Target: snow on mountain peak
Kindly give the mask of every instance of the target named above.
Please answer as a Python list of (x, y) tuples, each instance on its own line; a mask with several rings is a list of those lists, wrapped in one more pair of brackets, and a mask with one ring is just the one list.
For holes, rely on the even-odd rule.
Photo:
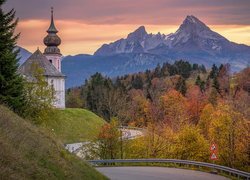
[(188, 15), (186, 18), (186, 20), (191, 21), (189, 22), (196, 23), (198, 21), (199, 21), (196, 17), (192, 15)]
[(103, 46), (96, 51), (95, 55), (109, 55), (121, 53), (141, 53), (141, 52), (145, 53), (149, 52), (151, 53), (153, 49), (154, 51), (160, 48), (161, 52), (165, 47), (165, 53), (172, 49), (192, 49), (190, 48), (196, 49), (198, 48), (206, 50), (220, 51), (223, 49), (222, 46), (227, 40), (223, 37), (217, 33), (213, 31), (196, 17), (192, 15), (188, 15), (185, 19), (177, 31), (173, 33), (167, 35), (159, 33), (157, 34), (147, 33), (145, 27), (141, 26), (134, 31), (128, 35), (126, 39), (121, 39), (115, 42), (108, 44), (110, 45)]

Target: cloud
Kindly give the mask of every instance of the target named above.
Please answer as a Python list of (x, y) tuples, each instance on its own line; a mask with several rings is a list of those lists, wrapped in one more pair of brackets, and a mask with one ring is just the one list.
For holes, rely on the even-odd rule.
[[(56, 26), (59, 31), (58, 35), (59, 35), (62, 40), (62, 44), (60, 46), (61, 51), (64, 55), (86, 53), (93, 54), (102, 44), (111, 42), (122, 38), (126, 38), (127, 34), (128, 34), (138, 28), (139, 24), (117, 24), (113, 25), (103, 24), (98, 25), (92, 24), (86, 24), (84, 21), (56, 20)], [(28, 20), (24, 21), (21, 21), (18, 26), (16, 32), (21, 32), (21, 36), (19, 40), (18, 39), (18, 44), (32, 52), (36, 50), (38, 46), (41, 49), (45, 48), (43, 42), (43, 38), (47, 35), (46, 31), (49, 25), (49, 20)], [(242, 43), (250, 44), (250, 26), (232, 25), (214, 25), (209, 27), (213, 30), (218, 32), (230, 40), (235, 42)], [(159, 32), (166, 34), (174, 32), (178, 29), (178, 25), (149, 25), (151, 24), (145, 26), (148, 33), (153, 33), (155, 34)]]
[(49, 16), (49, 10), (50, 6), (54, 6), (57, 19), (66, 20), (80, 20), (87, 24), (157, 24), (166, 25), (179, 24), (186, 15), (192, 14), (202, 19), (210, 24), (227, 24), (250, 25), (250, 0), (184, 0), (116, 0), (49, 0), (40, 1), (36, 0), (9, 0), (5, 6), (8, 9), (15, 8), (19, 17), (23, 20), (31, 19), (47, 19)]
[(133, 31), (140, 25), (145, 25), (148, 32), (156, 33), (159, 32), (167, 34), (176, 31), (179, 26), (187, 15), (194, 15), (214, 30), (229, 39), (229, 40), (250, 45), (250, 0), (41, 0), (8, 0), (4, 6), (4, 10), (9, 10), (13, 7), (16, 11), (16, 16), (21, 19), (18, 26), (16, 32), (21, 32), (21, 36), (18, 42), (18, 44), (33, 52), (39, 46), (44, 49), (43, 39), (46, 35), (46, 31), (49, 25), (50, 11), (50, 7), (53, 6), (55, 10), (56, 25), (59, 31), (59, 35), (63, 41), (60, 47), (63, 54), (92, 53), (103, 44), (111, 42), (121, 38), (125, 38), (127, 34)]

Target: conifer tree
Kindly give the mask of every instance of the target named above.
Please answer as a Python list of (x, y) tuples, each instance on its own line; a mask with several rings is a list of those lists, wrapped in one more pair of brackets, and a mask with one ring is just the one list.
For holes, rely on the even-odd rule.
[(219, 71), (217, 66), (214, 64), (213, 63), (212, 69), (209, 75), (210, 78), (212, 79), (217, 78), (218, 74), (218, 70)]
[(16, 47), (16, 42), (19, 36), (14, 34), (14, 31), (18, 21), (18, 19), (15, 19), (15, 13), (14, 9), (13, 9), (6, 13), (3, 10), (3, 5), (7, 0), (0, 0), (0, 103), (7, 105), (11, 108), (17, 112), (20, 112), (24, 102), (23, 93), (23, 80), (21, 76), (17, 73), (18, 65), (18, 61), (17, 57), (18, 51)]
[(157, 64), (157, 66), (154, 71), (154, 77), (156, 77), (160, 78), (161, 76), (161, 68), (160, 64)]
[(220, 90), (220, 85), (217, 78), (214, 78), (213, 81), (213, 85), (212, 85), (218, 92), (219, 94)]
[(206, 73), (207, 72), (205, 66), (202, 64), (200, 68), (200, 69), (202, 73)]
[(203, 91), (201, 92), (205, 91), (205, 82), (201, 80), (200, 75), (198, 75), (195, 82), (195, 85), (199, 86), (201, 91)]
[(201, 82), (201, 80), (200, 75), (198, 75), (195, 82), (195, 85), (200, 86)]
[(180, 92), (183, 96), (185, 96), (187, 89), (185, 79), (182, 77), (180, 77), (177, 83), (175, 89), (176, 87), (176, 90)]

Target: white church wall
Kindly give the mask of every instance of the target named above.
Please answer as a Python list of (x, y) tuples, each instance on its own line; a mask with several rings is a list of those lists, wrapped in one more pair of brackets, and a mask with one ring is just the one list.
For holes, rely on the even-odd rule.
[(52, 86), (54, 88), (55, 94), (55, 99), (56, 99), (54, 103), (54, 106), (57, 108), (64, 109), (65, 107), (65, 79), (61, 77), (49, 77), (48, 79), (47, 77), (48, 84)]

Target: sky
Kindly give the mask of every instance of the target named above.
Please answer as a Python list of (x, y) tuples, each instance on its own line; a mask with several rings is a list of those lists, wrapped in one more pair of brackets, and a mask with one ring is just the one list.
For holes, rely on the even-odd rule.
[(54, 6), (54, 13), (55, 25), (59, 31), (58, 35), (62, 39), (62, 43), (59, 47), (63, 55), (92, 54), (103, 44), (112, 42), (121, 38), (126, 38), (127, 34), (131, 33), (140, 26), (145, 25), (147, 33), (156, 33), (160, 32), (166, 34), (175, 32), (184, 20), (187, 15), (194, 15), (212, 29), (230, 40), (237, 43), (250, 45), (250, 0), (8, 0), (3, 8), (6, 12), (12, 8), (16, 9), (16, 15), (19, 19), (19, 23), (16, 29), (16, 33), (22, 32), (17, 44), (33, 53), (38, 47), (41, 49), (45, 48), (43, 41), (50, 23), (50, 8)]

